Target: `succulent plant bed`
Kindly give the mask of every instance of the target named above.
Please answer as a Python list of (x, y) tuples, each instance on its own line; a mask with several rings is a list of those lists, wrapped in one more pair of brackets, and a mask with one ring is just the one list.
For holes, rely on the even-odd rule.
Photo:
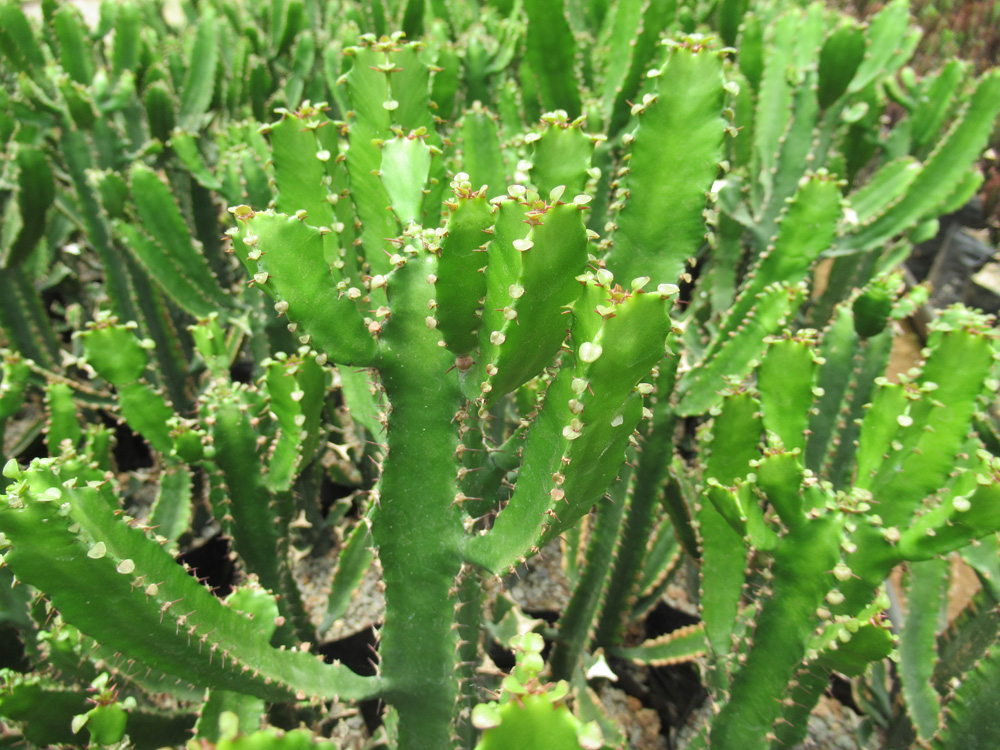
[[(5, 434), (0, 507), (0, 623), (13, 655), (2, 674), (0, 709), (7, 744), (227, 747), (578, 748), (673, 746), (771, 750), (810, 742), (809, 731), (840, 713), (859, 747), (951, 749), (1000, 742), (994, 685), (1000, 678), (1000, 442), (993, 408), (1000, 379), (994, 320), (960, 304), (935, 312), (913, 362), (891, 370), (897, 328), (926, 304), (927, 289), (907, 284), (901, 264), (984, 184), (975, 168), (1000, 114), (1000, 73), (949, 60), (925, 75), (905, 67), (921, 38), (903, 1), (889, 3), (865, 23), (818, 4), (528, 1), (244, 2), (102, 3), (93, 27), (72, 6), (43, 1), (37, 23), (11, 1), (0, 3), (2, 230), (0, 234), (0, 422)], [(973, 570), (982, 587), (947, 623), (952, 554)]]

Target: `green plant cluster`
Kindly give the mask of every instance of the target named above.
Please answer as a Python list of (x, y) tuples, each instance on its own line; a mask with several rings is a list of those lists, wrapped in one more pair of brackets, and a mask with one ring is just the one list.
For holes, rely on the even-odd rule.
[[(1000, 70), (975, 73), (957, 58), (924, 75), (905, 66), (921, 40), (904, 0), (893, 0), (866, 23), (817, 3), (651, 0), (467, 0), (104, 2), (95, 29), (70, 5), (44, 0), (37, 23), (7, 0), (0, 4), (0, 211), (0, 436), (9, 429), (0, 454), (0, 636), (14, 654), (0, 673), (3, 746), (337, 748), (345, 721), (373, 698), (380, 709), (369, 745), (396, 748), (625, 748), (628, 734), (603, 711), (593, 688), (628, 665), (695, 664), (709, 697), (687, 747), (777, 750), (803, 740), (811, 713), (836, 676), (850, 681), (866, 715), (857, 741), (870, 747), (997, 747), (1000, 730), (1000, 436), (988, 412), (1000, 383), (994, 322), (974, 310), (952, 307), (935, 320), (917, 367), (891, 378), (888, 371), (895, 327), (921, 305), (927, 290), (906, 288), (900, 268), (912, 248), (983, 186), (976, 163), (1000, 114)], [(323, 655), (325, 636), (374, 576), (385, 598), (369, 675)], [(528, 617), (504, 589), (503, 578), (548, 551), (561, 555), (571, 594), (554, 625)], [(227, 540), (239, 584), (224, 597), (201, 582), (184, 554), (212, 533)], [(686, 584), (700, 620), (663, 636), (645, 638), (647, 618), (671, 584)], [(977, 597), (945, 628), (950, 560), (959, 556), (982, 581)], [(318, 612), (301, 589), (304, 576), (321, 575), (326, 609)], [(513, 649), (517, 666), (505, 676), (487, 654)], [(887, 579), (902, 568), (907, 608)]]
[[(977, 72), (982, 72), (1000, 64), (1000, 6), (988, 0), (919, 0), (911, 4), (911, 12), (916, 22), (924, 32), (921, 43), (910, 63), (917, 73), (927, 73), (938, 68), (943, 60), (956, 57), (969, 61)], [(990, 141), (990, 150), (980, 164), (986, 183), (981, 192), (983, 215), (988, 223), (993, 244), (997, 242), (1000, 225), (1000, 163), (996, 157), (1000, 152), (1000, 128), (995, 128)], [(858, 1), (848, 6), (864, 18), (876, 12), (876, 4)]]

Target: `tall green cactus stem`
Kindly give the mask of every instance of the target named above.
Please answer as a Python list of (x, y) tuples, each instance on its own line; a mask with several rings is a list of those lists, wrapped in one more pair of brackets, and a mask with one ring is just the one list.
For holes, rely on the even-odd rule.
[(441, 334), (426, 324), (428, 305), (435, 295), (430, 277), (438, 265), (436, 257), (420, 248), (392, 272), (387, 292), (393, 313), (380, 332), (380, 352), (376, 363), (390, 406), (386, 436), (388, 450), (378, 488), (380, 502), (372, 517), (372, 534), (384, 572), (387, 613), (379, 649), (386, 698), (396, 707), (400, 717), (399, 748), (449, 747), (451, 712), (458, 689), (454, 663), (456, 640), (452, 625), (455, 602), (452, 587), (461, 567), (459, 552), (462, 530), (458, 504), (454, 457), (458, 443), (452, 420), (462, 399), (451, 357), (440, 345)]
[(41, 150), (21, 147), (17, 149), (14, 158), (17, 170), (16, 179), (16, 212), (10, 215), (9, 223), (4, 232), (4, 246), (0, 261), (5, 269), (15, 268), (34, 250), (45, 233), (47, 212), (55, 199), (55, 183), (52, 168)]
[[(764, 416), (764, 428), (773, 435), (772, 440), (789, 450), (805, 448), (810, 410), (816, 394), (814, 390), (815, 375), (819, 362), (810, 338), (810, 331), (805, 331), (798, 339), (789, 337), (769, 341), (770, 345), (766, 356), (758, 369), (758, 388)], [(790, 371), (800, 372), (803, 376), (789, 383), (785, 374)]]
[(494, 220), (489, 206), (481, 190), (475, 190), (469, 174), (459, 172), (451, 185), (456, 196), (449, 206), (449, 214), (440, 246), (441, 253), (436, 276), (437, 325), (448, 348), (458, 356), (467, 355), (476, 347), (481, 319), (479, 312), (487, 287), (484, 271), (487, 260), (485, 251)]
[(900, 628), (900, 649), (899, 672), (908, 712), (919, 737), (928, 742), (941, 725), (940, 700), (932, 680), (936, 665), (936, 634), (943, 608), (947, 606), (948, 585), (951, 566), (949, 561), (942, 558), (911, 563), (905, 573), (906, 597), (908, 602), (919, 602), (919, 606), (909, 606), (904, 627)]
[(526, 0), (524, 5), (527, 18), (526, 59), (522, 65), (521, 82), (523, 87), (536, 89), (542, 110), (537, 109), (538, 101), (525, 101), (525, 108), (528, 122), (534, 120), (540, 112), (564, 109), (572, 119), (581, 114), (581, 97), (575, 74), (577, 51), (570, 26), (566, 16), (565, 0)]
[(584, 271), (587, 259), (587, 238), (580, 211), (587, 203), (559, 204), (561, 194), (550, 196), (551, 205), (534, 193), (510, 189), (520, 196), (501, 202), (493, 238), (487, 251), (486, 290), (482, 324), (479, 332), (480, 356), (465, 382), (478, 384), (479, 393), (469, 392), (470, 397), (482, 396), (486, 407), (533, 377), (552, 360), (566, 336), (567, 323), (563, 313), (579, 297), (580, 286), (574, 277)]
[(553, 676), (558, 679), (566, 679), (572, 676), (579, 665), (579, 660), (588, 640), (590, 627), (600, 606), (601, 599), (609, 593), (605, 589), (610, 568), (616, 551), (615, 544), (626, 508), (626, 501), (631, 472), (628, 466), (624, 467), (610, 493), (610, 502), (600, 506), (587, 547), (586, 567), (582, 570), (573, 595), (563, 612), (559, 626), (559, 638), (554, 646), (550, 659)]
[(21, 355), (50, 370), (57, 370), (59, 344), (51, 322), (47, 318), (42, 298), (25, 268), (5, 268), (0, 275), (0, 325), (8, 339), (8, 345), (16, 348)]
[(301, 472), (303, 464), (314, 457), (321, 437), (320, 426), (330, 375), (317, 360), (317, 356), (307, 348), (290, 357), (281, 352), (273, 359), (265, 360), (261, 365), (266, 368), (266, 383), (271, 412), (276, 416), (278, 429), (269, 458), (268, 484), (272, 491), (283, 492), (290, 489), (294, 480)]
[[(373, 141), (385, 141), (392, 137), (393, 116), (401, 100), (392, 84), (394, 77), (403, 67), (399, 59), (401, 44), (398, 38), (366, 39), (364, 45), (347, 50), (354, 58), (354, 63), (345, 78), (354, 116), (349, 121), (349, 143), (345, 163), (351, 180), (351, 189), (358, 216), (362, 225), (361, 236), (364, 253), (372, 274), (385, 274), (391, 268), (381, 252), (385, 239), (399, 235), (399, 224), (390, 209), (391, 202), (378, 173), (382, 155), (372, 147)], [(415, 124), (397, 121), (399, 128), (414, 128)]]
[(671, 555), (656, 557), (664, 548), (664, 540), (674, 546), (674, 527), (668, 514), (658, 513), (669, 469), (669, 459), (676, 420), (669, 398), (675, 384), (679, 357), (671, 354), (658, 364), (650, 409), (652, 416), (640, 431), (633, 490), (628, 503), (600, 616), (594, 635), (594, 642), (602, 647), (621, 644), (628, 622), (635, 617), (639, 595), (648, 594), (651, 584), (659, 585), (670, 569)]
[(798, 525), (799, 533), (786, 535), (774, 552), (775, 558), (771, 567), (774, 593), (757, 619), (752, 648), (730, 691), (730, 699), (714, 722), (711, 737), (713, 748), (767, 748), (765, 733), (780, 713), (781, 703), (775, 696), (783, 695), (796, 666), (804, 656), (806, 640), (814, 628), (813, 618), (830, 586), (828, 571), (834, 567), (840, 537), (839, 518), (827, 517)]
[(483, 108), (480, 102), (476, 101), (470, 110), (464, 114), (457, 126), (461, 154), (460, 158), (461, 170), (468, 175), (474, 189), (487, 186), (486, 197), (491, 198), (504, 194), (506, 190), (508, 169), (505, 164), (505, 155), (501, 147), (499, 130), (495, 115)]
[(667, 27), (675, 15), (677, 3), (673, 0), (654, 0), (648, 3), (637, 0), (628, 0), (610, 5), (607, 12), (611, 17), (610, 22), (606, 21), (607, 37), (601, 40), (607, 46), (601, 45), (600, 51), (603, 55), (602, 115), (607, 125), (607, 133), (612, 139), (628, 122), (632, 100), (636, 100), (644, 76), (656, 51), (659, 38), (659, 30)]
[[(720, 689), (727, 684), (732, 633), (739, 607), (747, 555), (745, 550), (734, 544), (733, 531), (711, 504), (703, 501), (693, 509), (701, 552), (701, 609), (714, 668), (710, 677)], [(733, 391), (724, 401), (711, 426), (703, 428), (700, 440), (709, 447), (704, 472), (708, 482), (732, 485), (747, 473), (749, 461), (757, 455), (762, 428), (758, 402), (748, 393)]]
[(5, 57), (15, 70), (22, 72), (30, 72), (34, 69), (41, 68), (44, 63), (44, 55), (27, 18), (20, 6), (12, 3), (4, 3), (0, 8), (0, 17), (3, 21), (0, 36), (0, 47)]
[(3, 359), (0, 363), (0, 420), (6, 420), (16, 415), (22, 404), (25, 391), (30, 373), (30, 365), (24, 358), (13, 352), (2, 350)]
[[(294, 508), (290, 492), (271, 492), (272, 481), (280, 486), (288, 481), (287, 469), (279, 461), (275, 469), (276, 480), (263, 470), (263, 462), (258, 452), (258, 435), (254, 428), (252, 414), (262, 406), (251, 393), (241, 387), (218, 383), (203, 401), (204, 420), (210, 425), (213, 463), (219, 467), (226, 492), (212, 510), (233, 540), (234, 546), (250, 572), (254, 573), (266, 588), (281, 595), (281, 612), (290, 619), (299, 637), (304, 638), (311, 631), (302, 606), (298, 589), (292, 577), (288, 556), (288, 528)], [(279, 637), (290, 639), (289, 629), (279, 629)], [(278, 442), (273, 449), (278, 452), (282, 443)]]
[(484, 585), (486, 574), (467, 565), (463, 570), (458, 586), (455, 620), (458, 640), (457, 652), (458, 670), (460, 681), (458, 701), (456, 705), (457, 720), (456, 725), (457, 744), (461, 747), (473, 747), (476, 736), (476, 730), (472, 722), (472, 713), (479, 698), (479, 680), (477, 668), (483, 643), (482, 632), (485, 597)]
[(112, 309), (122, 320), (134, 320), (138, 318), (130, 290), (122, 250), (113, 245), (107, 214), (102, 208), (88, 181), (88, 171), (94, 168), (93, 147), (87, 135), (67, 122), (62, 133), (61, 146), (66, 159), (67, 169), (79, 202), (89, 241), (107, 274), (106, 280)]
[(324, 116), (322, 105), (306, 102), (294, 112), (280, 110), (281, 120), (264, 128), (271, 146), (271, 158), (275, 168), (275, 186), (279, 192), (274, 206), (283, 213), (291, 214), (304, 210), (307, 222), (316, 227), (334, 227), (336, 220), (329, 191), (325, 189), (324, 181), (337, 165), (338, 158), (335, 125)]
[(183, 85), (178, 116), (180, 126), (187, 129), (196, 129), (201, 123), (211, 103), (215, 86), (216, 72), (220, 54), (218, 19), (214, 9), (208, 7), (199, 17), (190, 63), (187, 69)]
[(65, 382), (53, 382), (46, 385), (46, 404), (48, 416), (46, 428), (46, 443), (51, 455), (58, 455), (61, 445), (65, 440), (69, 446), (75, 449), (79, 446), (82, 435), (78, 414), (71, 387)]
[(706, 196), (717, 175), (726, 123), (721, 115), (723, 95), (722, 64), (719, 53), (708, 49), (706, 40), (691, 38), (672, 45), (667, 63), (657, 71), (657, 81), (664, 84), (633, 107), (633, 114), (638, 115), (638, 128), (624, 139), (630, 144), (626, 173), (619, 190), (618, 212), (614, 219), (616, 229), (607, 261), (608, 267), (618, 278), (625, 280), (644, 275), (651, 277), (654, 283), (676, 283), (688, 261), (698, 250), (704, 239), (705, 229), (702, 213), (707, 204)]

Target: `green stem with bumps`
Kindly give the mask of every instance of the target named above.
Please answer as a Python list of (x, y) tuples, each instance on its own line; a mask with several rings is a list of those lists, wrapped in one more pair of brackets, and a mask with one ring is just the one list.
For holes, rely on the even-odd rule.
[(765, 736), (782, 709), (780, 699), (805, 652), (805, 642), (813, 630), (812, 617), (829, 589), (829, 571), (836, 561), (840, 531), (834, 518), (824, 518), (802, 526), (801, 533), (785, 536), (775, 554), (774, 573), (774, 595), (758, 618), (751, 651), (732, 685), (730, 699), (714, 722), (711, 735), (712, 747), (718, 750), (767, 748)]
[(377, 366), (391, 407), (386, 437), (388, 452), (379, 486), (380, 506), (372, 516), (372, 532), (384, 573), (387, 618), (381, 632), (380, 659), (387, 667), (384, 697), (398, 710), (400, 722), (399, 750), (449, 747), (453, 704), (458, 686), (455, 665), (456, 634), (452, 631), (455, 603), (452, 587), (462, 565), (458, 552), (462, 527), (455, 499), (457, 488), (454, 455), (459, 441), (452, 421), (462, 400), (456, 372), (446, 374), (453, 362), (445, 349), (438, 346), (440, 334), (426, 325), (425, 318), (435, 288), (427, 279), (437, 265), (433, 255), (409, 260), (391, 274), (388, 291), (393, 313), (382, 332)]
[(61, 459), (37, 459), (24, 474), (15, 468), (4, 469), (15, 482), (8, 490), (0, 510), (0, 529), (12, 547), (3, 554), (20, 579), (45, 592), (67, 621), (74, 623), (85, 633), (127, 655), (136, 662), (180, 677), (200, 685), (237, 691), (275, 701), (315, 695), (362, 698), (374, 694), (377, 682), (353, 674), (344, 666), (325, 666), (307, 653), (273, 650), (258, 628), (234, 610), (227, 607), (175, 562), (169, 553), (119, 510), (112, 486), (102, 473), (84, 466), (72, 453)]

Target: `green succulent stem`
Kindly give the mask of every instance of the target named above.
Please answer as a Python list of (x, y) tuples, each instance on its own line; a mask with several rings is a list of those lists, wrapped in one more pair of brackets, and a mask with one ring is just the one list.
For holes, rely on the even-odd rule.
[(386, 437), (388, 452), (378, 487), (379, 505), (372, 517), (372, 532), (384, 573), (387, 616), (381, 632), (380, 661), (389, 668), (385, 675), (385, 697), (398, 710), (400, 722), (399, 749), (450, 747), (451, 715), (458, 685), (455, 663), (456, 634), (452, 628), (455, 606), (453, 586), (462, 566), (459, 549), (462, 527), (455, 499), (458, 491), (455, 458), (458, 441), (453, 420), (462, 398), (451, 356), (439, 344), (440, 334), (426, 325), (425, 317), (435, 287), (426, 280), (436, 266), (436, 257), (428, 254), (410, 259), (391, 274), (388, 293), (393, 312), (382, 332), (377, 366), (390, 407)]

